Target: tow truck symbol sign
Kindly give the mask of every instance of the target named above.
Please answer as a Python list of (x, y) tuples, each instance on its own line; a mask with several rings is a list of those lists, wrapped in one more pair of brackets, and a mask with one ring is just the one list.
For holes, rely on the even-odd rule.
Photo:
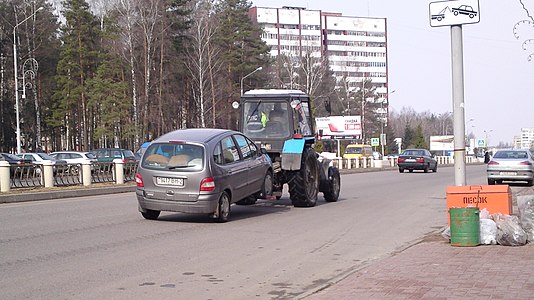
[(430, 25), (434, 27), (438, 26), (457, 25), (463, 24), (478, 23), (480, 19), (478, 5), (478, 0), (459, 0), (455, 1), (445, 1), (433, 2), (429, 4), (430, 16)]

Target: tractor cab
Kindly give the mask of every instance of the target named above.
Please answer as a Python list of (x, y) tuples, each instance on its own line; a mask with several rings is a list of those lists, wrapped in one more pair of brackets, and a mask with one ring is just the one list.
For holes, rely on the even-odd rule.
[(240, 115), (241, 117), (239, 126), (241, 131), (257, 143), (261, 144), (268, 152), (280, 153), (285, 141), (297, 137), (313, 137), (313, 125), (310, 112), (309, 98), (305, 93), (295, 90), (254, 90), (246, 92), (242, 97), (240, 107), (241, 111)]

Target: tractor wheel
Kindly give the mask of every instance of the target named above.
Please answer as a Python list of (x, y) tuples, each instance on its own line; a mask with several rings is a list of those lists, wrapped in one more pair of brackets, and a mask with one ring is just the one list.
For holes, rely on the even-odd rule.
[(335, 202), (337, 201), (339, 197), (340, 187), (341, 182), (340, 181), (340, 174), (338, 169), (336, 168), (330, 168), (329, 171), (329, 175), (330, 179), (328, 182), (328, 190), (323, 192), (324, 197), (327, 202)]
[(310, 148), (306, 148), (302, 156), (301, 167), (299, 171), (292, 172), (290, 175), (289, 186), (290, 199), (295, 207), (312, 207), (316, 205), (318, 192), (319, 178), (318, 162), (315, 151)]

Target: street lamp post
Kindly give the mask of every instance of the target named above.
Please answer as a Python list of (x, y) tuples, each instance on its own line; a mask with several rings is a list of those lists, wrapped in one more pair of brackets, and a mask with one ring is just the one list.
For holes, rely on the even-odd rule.
[(488, 137), (491, 132), (493, 132), (493, 130), (484, 130), (485, 135), (486, 149), (490, 148), (489, 147), (489, 144)]
[(18, 26), (22, 24), (26, 21), (31, 18), (39, 11), (43, 9), (43, 7), (39, 7), (36, 11), (26, 18), (14, 26), (13, 31), (13, 51), (14, 69), (15, 91), (15, 99), (16, 121), (16, 135), (17, 149), (17, 153), (21, 153), (21, 142), (20, 121), (19, 105), (18, 84), (18, 69), (17, 58), (16, 35), (16, 30)]
[(240, 95), (243, 95), (243, 83), (244, 79), (250, 76), (256, 72), (262, 70), (262, 67), (261, 66), (257, 68), (253, 71), (241, 78), (240, 87)]

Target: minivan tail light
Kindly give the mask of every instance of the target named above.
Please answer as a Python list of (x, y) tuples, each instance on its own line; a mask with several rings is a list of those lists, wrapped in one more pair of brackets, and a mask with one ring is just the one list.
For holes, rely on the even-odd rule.
[(142, 177), (138, 172), (136, 175), (136, 183), (137, 187), (144, 187), (144, 185)]
[(215, 183), (213, 177), (207, 177), (202, 180), (200, 186), (200, 191), (213, 191), (215, 188)]

